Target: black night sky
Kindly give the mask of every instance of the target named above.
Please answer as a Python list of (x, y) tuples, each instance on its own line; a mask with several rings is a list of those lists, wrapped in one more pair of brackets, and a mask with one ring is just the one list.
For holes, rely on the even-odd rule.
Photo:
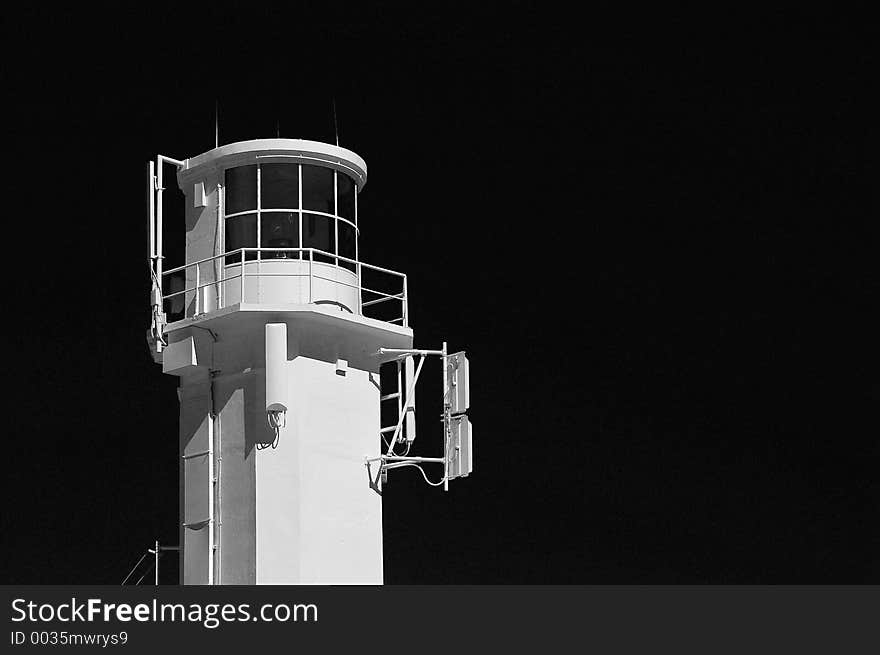
[[(276, 135), (333, 142), (332, 101), (336, 103), (340, 142), (366, 159), (370, 179), (359, 201), (363, 261), (408, 273), (416, 346), (469, 351), (476, 460), (474, 474), (443, 492), (426, 486), (415, 470), (392, 471), (384, 499), (386, 583), (880, 583), (878, 389), (874, 352), (878, 284), (876, 222), (863, 181), (870, 131), (861, 116), (875, 92), (876, 55), (861, 17), (812, 14), (566, 15), (541, 3), (424, 10), (420, 5), (291, 3), (282, 11), (244, 2), (234, 10), (165, 8), (39, 9), (6, 17), (2, 76), (4, 121), (6, 423), (1, 583), (118, 583), (152, 540), (177, 543), (177, 379), (164, 375), (148, 354), (149, 282), (146, 260), (146, 163), (158, 153), (183, 159), (214, 147), (214, 101), (218, 101), (220, 143)], [(420, 454), (431, 455), (439, 440), (439, 395), (429, 385), (420, 394)], [(179, 193), (168, 196), (169, 237), (183, 243)], [(424, 373), (439, 380), (438, 363)]]

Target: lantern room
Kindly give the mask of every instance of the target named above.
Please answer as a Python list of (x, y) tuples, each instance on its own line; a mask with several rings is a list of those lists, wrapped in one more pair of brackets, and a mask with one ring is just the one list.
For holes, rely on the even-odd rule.
[[(224, 145), (177, 164), (177, 181), (186, 198), (186, 264), (160, 272), (164, 310), (171, 321), (194, 317), (237, 305), (325, 305), (352, 314), (364, 314), (364, 308), (391, 300), (400, 308), (397, 318), (387, 314), (377, 318), (405, 325), (404, 276), (359, 262), (358, 195), (366, 183), (366, 162), (356, 154), (344, 148), (318, 142), (293, 139), (261, 139)], [(365, 287), (363, 277), (383, 273), (385, 279)], [(390, 286), (388, 276), (400, 275)]]

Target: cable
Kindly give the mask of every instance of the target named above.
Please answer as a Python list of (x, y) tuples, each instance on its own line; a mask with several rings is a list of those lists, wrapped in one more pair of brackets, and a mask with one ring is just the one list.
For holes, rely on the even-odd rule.
[[(401, 440), (399, 437), (394, 443), (394, 447), (389, 446), (389, 444), (384, 435), (380, 433), (380, 436), (384, 445), (386, 449), (386, 454), (393, 456), (400, 456), (394, 449)], [(405, 456), (408, 454), (410, 446), (410, 442), (407, 441), (407, 449), (403, 456)]]
[(121, 585), (125, 585), (126, 583), (135, 571), (140, 565), (142, 561), (146, 558), (149, 552), (145, 552), (143, 556), (137, 562), (129, 573), (122, 582)]
[(150, 571), (154, 569), (155, 561), (153, 561), (141, 577), (135, 584), (135, 586), (139, 585)]
[(158, 342), (162, 343), (163, 347), (169, 345), (161, 333), (161, 330), (156, 328), (161, 324), (160, 318), (162, 298), (162, 291), (161, 282), (157, 276), (155, 271), (152, 265), (149, 266), (154, 285), (159, 290), (160, 304), (158, 305), (153, 305), (153, 322), (151, 326), (151, 332)]
[(269, 411), (267, 414), (267, 422), (274, 432), (275, 438), (271, 444), (265, 444), (257, 443), (256, 446), (258, 450), (263, 450), (271, 446), (272, 449), (276, 449), (280, 440), (280, 429), (286, 426), (286, 413), (282, 411)]
[(413, 463), (406, 463), (399, 467), (402, 468), (408, 466), (412, 466), (418, 469), (422, 474), (426, 482), (431, 486), (439, 486), (443, 484), (445, 480), (445, 477), (438, 482), (431, 482), (428, 478), (425, 472), (419, 464)]
[(163, 346), (167, 347), (168, 343), (162, 335), (159, 329), (157, 329), (161, 322), (158, 315), (158, 308), (154, 308), (154, 319), (153, 323), (151, 327), (151, 334), (155, 337), (157, 341), (161, 342)]
[(160, 291), (160, 295), (161, 293), (161, 283), (152, 265), (152, 263), (151, 262), (149, 266), (152, 276), (153, 280)]
[(286, 425), (286, 412), (282, 411), (269, 411), (267, 414), (267, 419), (270, 426), (274, 429), (280, 429)]
[(414, 466), (419, 469), (423, 476), (426, 482), (431, 486), (439, 486), (443, 484), (446, 478), (441, 479), (440, 481), (435, 483), (430, 481), (421, 466), (415, 464)]

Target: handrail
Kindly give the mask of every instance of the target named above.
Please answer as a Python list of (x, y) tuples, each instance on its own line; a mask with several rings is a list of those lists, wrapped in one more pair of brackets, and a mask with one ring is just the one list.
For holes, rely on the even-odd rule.
[[(394, 295), (385, 295), (385, 297), (365, 302), (362, 303), (362, 307), (381, 303), (389, 300), (398, 299), (403, 299), (403, 294), (396, 294)], [(374, 293), (379, 293), (378, 291)], [(384, 295), (383, 293), (379, 295)]]
[[(382, 296), (381, 298), (361, 303), (362, 307), (376, 304), (390, 300), (404, 300), (405, 298), (402, 293), (394, 294), (389, 294), (361, 286), (350, 284), (341, 280), (325, 277), (316, 274), (310, 275), (307, 273), (261, 273), (253, 274), (249, 277), (311, 277), (370, 293)], [(219, 280), (211, 281), (168, 294), (162, 296), (166, 299), (172, 298), (185, 293), (196, 292), (201, 289), (213, 286), (243, 277), (242, 273), (229, 277), (224, 277)]]
[[(213, 261), (220, 258), (251, 252), (299, 252), (306, 253), (310, 252), (314, 254), (322, 255), (354, 264), (359, 264), (367, 268), (389, 274), (405, 278), (406, 274), (400, 272), (369, 264), (364, 262), (314, 248), (273, 248), (243, 247), (197, 261), (188, 263), (166, 271), (161, 272), (165, 276), (198, 265)], [(263, 261), (261, 260), (250, 260), (253, 261)]]
[[(279, 277), (309, 278), (309, 302), (313, 302), (312, 293), (313, 285), (312, 280), (320, 280), (344, 287), (356, 290), (361, 311), (367, 307), (392, 300), (401, 301), (403, 316), (386, 322), (393, 323), (399, 322), (407, 328), (408, 307), (407, 280), (406, 274), (314, 248), (270, 247), (243, 247), (182, 265), (162, 272), (161, 277), (163, 282), (172, 275), (195, 267), (195, 284), (174, 292), (161, 295), (164, 301), (191, 293), (195, 295), (195, 315), (202, 314), (209, 297), (202, 298), (202, 289), (218, 286), (218, 300), (221, 285), (240, 279), (240, 298), (244, 298), (244, 278)], [(359, 269), (370, 270), (399, 278), (400, 292), (389, 293), (363, 286), (360, 274), (355, 284), (343, 279), (336, 279), (320, 274), (323, 270), (314, 271), (315, 254), (332, 259), (335, 263), (326, 262), (331, 266), (341, 267), (341, 263), (351, 263)], [(223, 266), (221, 278), (204, 282), (201, 266), (231, 256), (237, 256), (239, 261)], [(289, 273), (277, 272), (261, 272), (259, 265), (263, 263), (277, 263), (281, 262), (308, 264), (308, 271), (300, 269)], [(280, 252), (299, 255), (291, 259), (262, 258), (259, 254)], [(226, 278), (225, 273), (229, 266), (239, 266), (239, 272)], [(257, 263), (257, 271), (249, 272), (249, 263)], [(257, 259), (247, 259), (247, 253), (258, 253)], [(374, 295), (370, 300), (363, 301), (363, 293)]]

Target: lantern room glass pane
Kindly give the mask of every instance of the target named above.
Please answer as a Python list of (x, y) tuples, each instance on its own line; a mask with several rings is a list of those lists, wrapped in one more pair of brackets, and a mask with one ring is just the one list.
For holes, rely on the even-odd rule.
[[(246, 214), (225, 219), (225, 248), (227, 252), (241, 248), (257, 247), (257, 214)], [(227, 255), (226, 264), (241, 262), (241, 253)], [(246, 252), (246, 260), (252, 260), (257, 258), (257, 252)]]
[[(261, 212), (260, 226), (261, 230), (261, 248), (299, 248), (299, 214), (294, 212)], [(299, 259), (299, 254), (296, 250), (287, 252), (262, 252), (262, 259)]]
[(334, 212), (334, 178), (332, 169), (309, 165), (302, 165), (302, 187), (303, 209), (330, 213)]
[[(356, 259), (356, 250), (355, 246), (356, 240), (356, 233), (354, 227), (345, 222), (340, 220), (338, 223), (339, 247), (338, 255), (352, 259)], [(353, 271), (356, 270), (355, 264), (340, 260), (339, 265)]]
[[(308, 248), (313, 248), (331, 253), (335, 253), (335, 239), (334, 220), (326, 216), (304, 213), (303, 216), (303, 247)], [(326, 255), (314, 254), (314, 260), (334, 263), (335, 259)]]
[(355, 186), (353, 180), (343, 173), (337, 173), (337, 215), (348, 219), (353, 222), (355, 221)]
[(260, 200), (261, 208), (277, 208), (294, 209), (299, 207), (299, 176), (298, 165), (294, 164), (275, 163), (261, 164), (261, 196)]
[(256, 165), (248, 165), (225, 170), (225, 211), (227, 215), (244, 211), (255, 210), (257, 205)]

